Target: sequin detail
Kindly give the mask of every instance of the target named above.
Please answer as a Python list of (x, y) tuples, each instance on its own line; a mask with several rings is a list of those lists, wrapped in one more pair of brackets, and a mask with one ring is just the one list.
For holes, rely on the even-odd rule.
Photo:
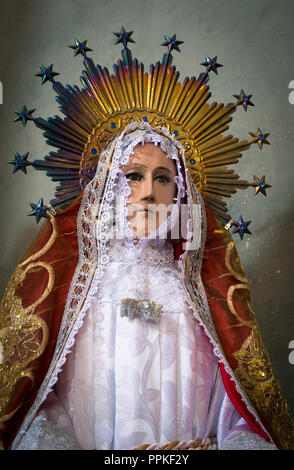
[(149, 321), (158, 323), (160, 319), (160, 315), (162, 312), (163, 306), (154, 302), (149, 299), (145, 299), (139, 300), (132, 298), (125, 298), (121, 300), (121, 316), (123, 317), (125, 316), (131, 319), (139, 318), (145, 321)]
[(75, 439), (68, 435), (51, 422), (41, 413), (40, 413), (33, 422), (30, 428), (26, 433), (19, 446), (14, 450), (80, 450), (81, 448)]
[(275, 444), (267, 442), (264, 438), (261, 437), (256, 434), (249, 432), (241, 432), (236, 436), (232, 437), (228, 437), (222, 442), (221, 450), (277, 450)]

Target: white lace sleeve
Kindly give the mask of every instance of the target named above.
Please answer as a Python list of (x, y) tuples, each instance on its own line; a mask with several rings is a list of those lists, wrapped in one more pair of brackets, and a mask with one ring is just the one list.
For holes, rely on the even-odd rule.
[(275, 444), (267, 442), (266, 440), (252, 431), (235, 431), (225, 438), (223, 442), (222, 441), (222, 446), (221, 450), (278, 450)]
[(241, 416), (232, 403), (226, 393), (225, 394), (219, 416), (217, 435), (218, 446), (219, 450), (277, 450), (275, 444), (268, 442), (263, 438), (254, 432), (244, 419)]
[(77, 450), (81, 449), (75, 437), (69, 417), (63, 408), (56, 395), (52, 392), (48, 397), (43, 408), (34, 420), (17, 447), (13, 450)]

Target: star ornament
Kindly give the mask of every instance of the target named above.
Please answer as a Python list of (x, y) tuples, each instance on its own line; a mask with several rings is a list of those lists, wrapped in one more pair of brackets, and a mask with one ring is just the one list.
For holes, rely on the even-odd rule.
[(122, 27), (120, 32), (116, 32), (112, 33), (118, 38), (115, 40), (115, 44), (122, 43), (125, 48), (127, 48), (127, 46), (128, 42), (135, 43), (135, 42), (131, 37), (134, 31), (126, 32), (123, 26)]
[(37, 204), (31, 203), (30, 204), (32, 211), (27, 215), (30, 216), (35, 216), (36, 218), (36, 222), (39, 223), (40, 219), (43, 217), (50, 219), (47, 213), (48, 207), (43, 205), (43, 198), (41, 198), (38, 202)]
[(34, 121), (34, 117), (33, 119), (32, 114), (35, 110), (36, 109), (29, 110), (27, 109), (25, 105), (24, 105), (21, 111), (14, 111), (17, 115), (17, 117), (12, 121), (14, 122), (21, 121), (24, 127), (25, 126), (26, 126), (27, 121), (30, 120)]
[(176, 50), (179, 52), (181, 52), (178, 46), (184, 43), (183, 41), (176, 40), (176, 35), (175, 33), (172, 37), (166, 36), (168, 35), (163, 35), (165, 42), (160, 45), (163, 46), (167, 46), (168, 48), (168, 53), (175, 49)]
[(246, 233), (251, 234), (251, 233), (248, 228), (248, 225), (252, 222), (250, 221), (244, 222), (241, 214), (238, 221), (239, 222), (233, 222), (233, 224), (236, 228), (234, 229), (232, 233), (239, 233), (241, 240), (243, 240), (244, 233)]
[(86, 59), (86, 54), (88, 51), (92, 51), (92, 49), (91, 49), (86, 46), (87, 42), (87, 40), (81, 42), (76, 39), (74, 40), (75, 44), (73, 45), (68, 46), (68, 47), (73, 49), (74, 51), (74, 56), (75, 58), (78, 54), (82, 54)]
[(246, 95), (243, 89), (242, 88), (239, 95), (233, 95), (238, 101), (237, 105), (241, 105), (242, 104), (245, 111), (247, 111), (247, 107), (250, 105), (251, 106), (256, 106), (250, 101), (250, 97), (251, 99), (252, 95)]
[(41, 72), (37, 74), (34, 75), (42, 78), (42, 84), (46, 83), (48, 81), (54, 82), (54, 76), (56, 76), (60, 74), (53, 71), (53, 64), (52, 64), (48, 67), (47, 68), (41, 65), (40, 66)]
[(258, 195), (256, 194), (261, 193), (267, 196), (266, 191), (266, 189), (271, 187), (271, 186), (265, 183), (265, 174), (263, 177), (259, 178), (254, 175), (253, 174), (254, 179), (254, 183), (251, 184), (251, 186), (255, 187), (255, 195)]
[(256, 133), (253, 133), (249, 132), (249, 133), (253, 138), (252, 142), (255, 143), (257, 143), (261, 151), (263, 144), (265, 144), (271, 145), (270, 144), (267, 140), (267, 138), (270, 134), (269, 133), (263, 134), (259, 127)]
[(7, 163), (9, 163), (16, 166), (15, 167), (13, 171), (13, 174), (19, 170), (22, 170), (26, 175), (27, 173), (26, 167), (32, 165), (32, 163), (28, 161), (27, 160), (29, 153), (29, 152), (21, 156), (16, 152), (14, 152), (15, 158), (14, 160), (11, 160)]
[(217, 75), (218, 73), (217, 68), (224, 66), (221, 64), (217, 63), (217, 56), (216, 56), (212, 59), (208, 56), (206, 56), (206, 61), (199, 64), (207, 67), (206, 71), (207, 73), (211, 71), (212, 69)]

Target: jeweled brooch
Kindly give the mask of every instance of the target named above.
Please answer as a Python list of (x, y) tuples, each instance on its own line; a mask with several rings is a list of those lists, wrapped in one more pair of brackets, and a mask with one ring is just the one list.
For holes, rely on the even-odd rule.
[(147, 298), (140, 300), (132, 298), (125, 298), (121, 300), (121, 315), (122, 317), (126, 316), (130, 319), (139, 318), (145, 321), (159, 322), (160, 318), (160, 314), (162, 313), (163, 306), (154, 302)]

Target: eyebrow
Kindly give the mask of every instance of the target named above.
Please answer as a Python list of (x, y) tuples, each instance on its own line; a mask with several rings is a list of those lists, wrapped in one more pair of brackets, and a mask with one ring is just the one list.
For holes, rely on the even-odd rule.
[(157, 167), (156, 170), (165, 170), (170, 173), (172, 173), (171, 170), (166, 167)]
[[(133, 167), (143, 168), (144, 169), (148, 168), (148, 167), (142, 164), (136, 163), (132, 163), (125, 166), (126, 171), (127, 171)], [(170, 173), (172, 173), (171, 170), (166, 167), (157, 167), (156, 166), (155, 171), (160, 170), (164, 170)]]

